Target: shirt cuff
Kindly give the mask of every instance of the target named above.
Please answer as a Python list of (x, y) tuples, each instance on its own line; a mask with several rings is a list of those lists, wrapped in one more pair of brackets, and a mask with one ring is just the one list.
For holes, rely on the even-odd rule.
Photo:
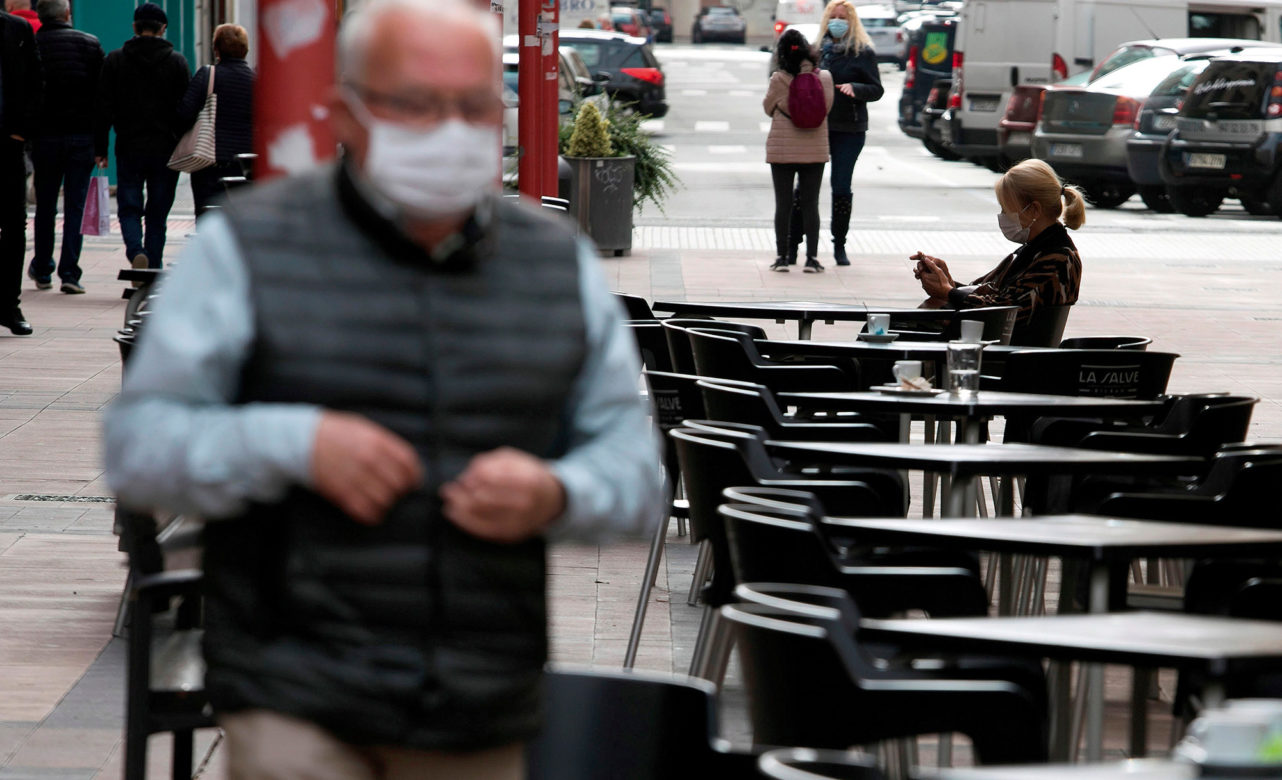
[(956, 308), (960, 308), (964, 306), (967, 298), (976, 289), (976, 285), (962, 286), (959, 285), (950, 290), (947, 297), (949, 304)]

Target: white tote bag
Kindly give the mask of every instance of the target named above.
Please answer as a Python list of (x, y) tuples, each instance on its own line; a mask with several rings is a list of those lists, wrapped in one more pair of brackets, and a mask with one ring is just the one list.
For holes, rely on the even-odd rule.
[(214, 87), (215, 67), (211, 65), (205, 102), (193, 125), (180, 139), (167, 165), (172, 170), (187, 172), (198, 171), (216, 164), (215, 121), (217, 98), (213, 91)]

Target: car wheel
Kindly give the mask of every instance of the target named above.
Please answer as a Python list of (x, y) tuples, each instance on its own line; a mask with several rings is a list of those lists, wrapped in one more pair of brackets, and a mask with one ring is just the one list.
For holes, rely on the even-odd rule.
[(961, 159), (959, 155), (951, 149), (932, 139), (923, 139), (923, 143), (926, 149), (935, 156), (946, 161), (956, 161)]
[(1224, 192), (1206, 189), (1201, 187), (1168, 187), (1167, 192), (1169, 200), (1176, 211), (1189, 217), (1205, 217), (1217, 211), (1224, 197)]
[(1168, 197), (1166, 187), (1159, 185), (1138, 187), (1138, 192), (1146, 207), (1157, 213), (1174, 213), (1174, 207)]
[(1098, 208), (1109, 209), (1114, 209), (1124, 203), (1135, 193), (1135, 189), (1132, 185), (1107, 182), (1101, 182), (1084, 185), (1087, 202)]
[(1248, 214), (1255, 216), (1266, 216), (1276, 214), (1270, 203), (1257, 197), (1243, 195), (1238, 197), (1241, 204)]

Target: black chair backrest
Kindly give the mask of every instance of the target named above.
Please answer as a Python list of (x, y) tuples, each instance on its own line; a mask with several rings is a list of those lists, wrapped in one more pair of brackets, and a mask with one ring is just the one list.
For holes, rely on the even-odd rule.
[(693, 352), (697, 374), (704, 377), (725, 378), (755, 382), (758, 376), (757, 369), (745, 344), (752, 344), (752, 351), (756, 351), (752, 339), (743, 334), (710, 328), (688, 328), (686, 332)]
[(1145, 351), (1152, 342), (1151, 338), (1139, 336), (1090, 336), (1088, 337), (1076, 337), (1064, 339), (1059, 344), (1060, 349), (1117, 349)]
[(1121, 350), (1032, 350), (1014, 352), (1007, 355), (999, 389), (1007, 391), (1082, 396), (1104, 396), (1122, 398), (1153, 399), (1164, 393), (1173, 364), (1178, 355), (1174, 353)]
[(773, 508), (798, 509), (805, 510), (813, 521), (824, 517), (824, 507), (815, 494), (809, 491), (760, 486), (744, 485), (728, 487), (722, 492), (726, 503), (743, 504)]
[(783, 582), (836, 587), (841, 585), (836, 566), (826, 542), (804, 510), (775, 509), (745, 505), (723, 504), (717, 509), (725, 527), (736, 582)]
[(669, 372), (673, 371), (673, 364), (664, 330), (658, 320), (650, 321), (629, 321), (624, 323), (625, 327), (635, 338), (643, 367), (650, 370)]
[(1218, 395), (1187, 395), (1176, 399), (1169, 413), (1155, 432), (1184, 436), (1186, 441), (1184, 451), (1195, 452), (1210, 457), (1226, 444), (1243, 442), (1247, 436), (1254, 407), (1260, 399), (1252, 396)]
[(627, 318), (631, 320), (655, 320), (656, 317), (647, 301), (642, 297), (617, 291), (612, 293), (624, 306)]
[(982, 308), (957, 310), (949, 318), (941, 318), (938, 312), (897, 312), (890, 315), (890, 330), (899, 334), (901, 339), (916, 341), (945, 341), (957, 339), (960, 335), (960, 322), (964, 320), (976, 320), (984, 323), (983, 340), (996, 340), (1000, 344), (1009, 344), (1018, 311), (1016, 307), (980, 307)]
[(1039, 306), (1035, 308), (1031, 317), (1022, 327), (1017, 325), (1013, 332), (1009, 343), (1016, 346), (1054, 347), (1060, 344), (1072, 305), (1060, 305), (1058, 306)]
[(661, 321), (665, 329), (664, 333), (669, 345), (669, 351), (673, 362), (674, 370), (680, 373), (695, 374), (697, 373), (688, 335), (686, 329), (692, 327), (708, 327), (724, 330), (740, 331), (748, 334), (755, 338), (765, 338), (765, 331), (756, 325), (707, 319), (673, 318)]
[(663, 778), (702, 776), (714, 752), (712, 745), (717, 736), (714, 687), (702, 680), (663, 678), (636, 672), (598, 670), (555, 670), (544, 677), (543, 729), (527, 748), (527, 777), (531, 780), (659, 780)]
[(769, 751), (761, 755), (758, 766), (762, 775), (771, 780), (883, 780), (883, 775), (876, 767), (871, 756), (857, 756), (847, 752), (831, 750), (818, 751), (806, 748), (790, 748)]
[(783, 414), (778, 407), (770, 390), (763, 385), (743, 383), (728, 384), (712, 379), (706, 379), (699, 382), (707, 418), (714, 420), (747, 423), (759, 426), (770, 432), (776, 432), (781, 426)]

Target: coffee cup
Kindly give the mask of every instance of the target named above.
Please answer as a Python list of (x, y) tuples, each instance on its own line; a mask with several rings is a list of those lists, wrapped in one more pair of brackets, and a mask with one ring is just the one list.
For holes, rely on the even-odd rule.
[(959, 341), (967, 343), (977, 343), (982, 340), (984, 329), (984, 322), (976, 320), (962, 320), (960, 323), (960, 332)]
[(889, 327), (889, 314), (869, 314), (867, 317), (867, 324), (866, 331), (868, 334), (881, 336), (887, 334)]
[(892, 373), (895, 379), (900, 382), (907, 382), (921, 378), (922, 373), (922, 362), (914, 360), (901, 360), (894, 363), (892, 369)]

